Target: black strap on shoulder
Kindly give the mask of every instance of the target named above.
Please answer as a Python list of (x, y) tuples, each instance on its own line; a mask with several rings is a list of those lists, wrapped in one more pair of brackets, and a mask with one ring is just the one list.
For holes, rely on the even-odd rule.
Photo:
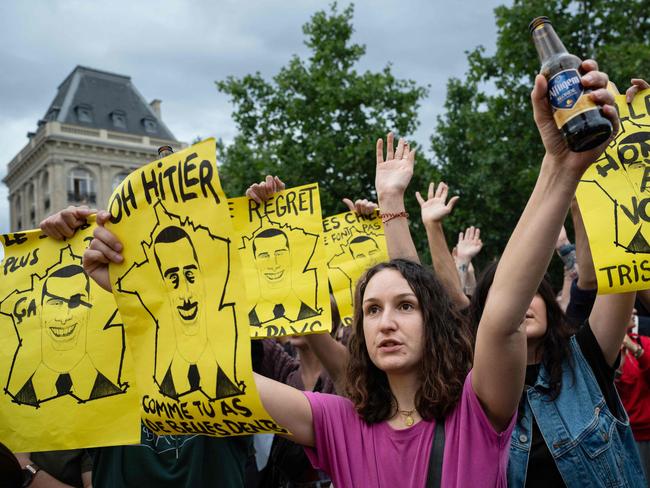
[(440, 488), (441, 486), (442, 469), (445, 441), (445, 424), (444, 420), (436, 420), (432, 449), (430, 454), (426, 488)]

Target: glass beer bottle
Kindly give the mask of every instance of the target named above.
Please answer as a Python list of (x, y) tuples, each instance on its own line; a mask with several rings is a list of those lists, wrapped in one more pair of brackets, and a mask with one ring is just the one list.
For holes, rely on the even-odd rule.
[(599, 107), (586, 95), (591, 91), (581, 85), (579, 69), (582, 62), (580, 58), (569, 53), (559, 38), (547, 17), (537, 17), (529, 25), (532, 38), (542, 64), (540, 72), (548, 79), (548, 93), (556, 124), (563, 134), (569, 148), (575, 152), (582, 152), (593, 148), (604, 142), (611, 136), (612, 126)]

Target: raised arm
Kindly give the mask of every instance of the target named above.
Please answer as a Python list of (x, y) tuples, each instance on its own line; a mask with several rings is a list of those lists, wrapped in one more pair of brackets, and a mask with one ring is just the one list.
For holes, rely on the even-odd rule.
[(597, 280), (589, 243), (581, 213), (577, 201), (574, 197), (571, 203), (571, 215), (574, 228), (575, 238), (575, 251), (576, 263), (578, 272), (577, 281), (578, 288), (582, 290), (593, 290), (597, 288)]
[(429, 186), (427, 200), (422, 197), (420, 193), (416, 191), (416, 196), (421, 208), (421, 216), (426, 232), (433, 265), (437, 277), (445, 288), (456, 307), (460, 309), (465, 308), (469, 305), (469, 301), (463, 291), (459, 276), (456, 269), (456, 265), (447, 245), (442, 223), (443, 219), (450, 214), (459, 197), (453, 196), (447, 203), (448, 187), (444, 182), (439, 182), (437, 189), (432, 181)]
[(463, 232), (459, 232), (458, 242), (456, 248), (455, 262), (461, 285), (464, 295), (472, 295), (476, 287), (476, 281), (474, 269), (472, 263), (472, 259), (481, 251), (483, 244), (480, 237), (481, 231), (479, 227), (470, 226)]
[(593, 333), (600, 347), (605, 359), (610, 366), (613, 366), (619, 353), (621, 344), (626, 333), (629, 323), (629, 319), (633, 310), (636, 293), (634, 292), (627, 293), (600, 295), (597, 296), (589, 318), (589, 323)]
[(393, 146), (393, 133), (388, 133), (387, 138), (386, 158), (384, 160), (383, 147), (383, 139), (378, 139), (376, 147), (376, 158), (377, 162), (375, 184), (379, 205), (382, 215), (388, 252), (390, 259), (402, 258), (420, 262), (418, 254), (410, 233), (408, 219), (404, 203), (404, 193), (412, 177), (415, 160), (415, 150), (410, 150), (409, 146), (404, 139), (400, 139), (396, 152)]
[(575, 246), (569, 241), (565, 227), (563, 226), (560, 231), (555, 247), (556, 252), (564, 264), (563, 269), (563, 283), (560, 300), (558, 302), (562, 310), (566, 311), (570, 300), (571, 288), (573, 281), (577, 276), (576, 261), (576, 253)]
[(304, 393), (292, 387), (270, 379), (254, 372), (254, 378), (263, 406), (276, 423), (293, 433), (284, 437), (304, 446), (313, 447), (315, 443), (314, 438), (313, 420), (311, 407)]
[[(555, 123), (547, 96), (547, 80), (539, 74), (531, 95), (534, 117), (546, 151), (535, 187), (515, 229), (510, 238), (497, 269), (478, 328), (477, 334), (472, 385), (496, 429), (504, 429), (516, 410), (523, 388), (526, 365), (526, 335), (523, 320), (551, 258), (556, 240), (581, 176), (590, 164), (594, 162), (606, 147), (606, 143), (595, 149), (576, 154), (569, 150)], [(593, 91), (586, 95), (602, 107), (603, 112), (618, 129), (618, 119), (613, 103), (613, 96), (606, 89), (608, 79), (606, 74), (598, 72), (595, 61), (582, 62), (583, 73), (582, 84)]]

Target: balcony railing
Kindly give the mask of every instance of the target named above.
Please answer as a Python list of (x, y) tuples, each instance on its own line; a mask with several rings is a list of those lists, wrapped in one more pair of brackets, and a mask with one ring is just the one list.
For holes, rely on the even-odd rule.
[(78, 192), (68, 191), (67, 196), (68, 194), (68, 203), (85, 204), (96, 204), (96, 192)]

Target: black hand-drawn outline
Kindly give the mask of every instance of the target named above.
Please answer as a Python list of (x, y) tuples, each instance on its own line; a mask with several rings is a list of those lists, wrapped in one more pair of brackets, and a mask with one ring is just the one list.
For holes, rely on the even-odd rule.
[[(135, 295), (156, 326), (153, 379), (162, 395), (177, 400), (196, 391), (212, 401), (244, 394), (246, 386), (243, 381), (237, 381), (236, 364), (238, 337), (236, 322), (235, 304), (224, 300), (230, 279), (230, 240), (213, 234), (207, 227), (195, 224), (189, 219), (168, 212), (160, 200), (153, 205), (156, 218), (149, 240), (141, 243), (145, 259), (132, 265), (116, 282), (117, 292)], [(199, 256), (192, 237), (202, 232), (210, 241), (222, 247), (227, 260), (227, 271), (223, 288), (217, 291), (217, 295), (208, 296)], [(209, 307), (218, 304), (218, 310), (230, 309), (233, 318), (227, 322), (233, 326), (234, 345), (231, 370), (228, 374), (217, 360), (208, 328), (208, 320), (217, 320), (209, 315)], [(152, 305), (145, 302), (141, 294), (132, 285), (125, 282), (133, 278), (138, 286), (142, 286), (138, 278), (138, 269), (150, 264), (155, 266), (169, 306), (169, 314), (157, 315), (152, 312)], [(173, 351), (168, 359), (162, 352), (163, 335), (173, 343)], [(169, 224), (160, 223), (163, 216)]]
[(348, 248), (351, 255), (358, 267), (362, 272), (378, 263), (380, 261), (381, 251), (375, 239), (369, 236), (362, 235), (354, 238), (348, 243)]
[(349, 228), (350, 234), (347, 240), (340, 243), (338, 251), (328, 262), (328, 268), (338, 272), (346, 281), (350, 303), (352, 303), (356, 281), (366, 270), (381, 262), (383, 256), (376, 239), (384, 239), (383, 234), (375, 233), (369, 234), (353, 226)]
[[(87, 349), (87, 338), (92, 302), (90, 282), (81, 265), (81, 257), (74, 254), (70, 244), (61, 249), (58, 261), (47, 268), (42, 276), (31, 274), (31, 286), (23, 290), (16, 289), (0, 302), (0, 313), (11, 318), (18, 343), (12, 362), (4, 391), (15, 403), (38, 407), (43, 403), (64, 396), (69, 395), (81, 403), (123, 393), (127, 390), (129, 384), (121, 380), (125, 349), (123, 324), (119, 323), (115, 308), (101, 330), (117, 327), (121, 327), (121, 347), (114, 352), (118, 365), (117, 374), (101, 373)], [(40, 360), (27, 374), (18, 367), (18, 360), (24, 347), (35, 345), (24, 344), (23, 333), (31, 318), (40, 322)]]
[[(264, 217), (259, 226), (252, 234), (243, 238), (240, 250), (246, 249), (250, 246), (257, 271), (259, 287), (259, 298), (248, 314), (250, 326), (260, 327), (279, 320), (290, 324), (322, 314), (323, 308), (318, 306), (318, 283), (317, 269), (310, 265), (315, 252), (319, 236), (303, 229), (271, 221), (268, 217)], [(314, 283), (313, 298), (307, 302), (294, 291), (293, 274), (294, 265), (291, 255), (291, 241), (295, 239), (294, 233), (299, 234), (301, 239), (309, 239), (314, 242), (305, 263), (300, 269), (302, 274), (312, 273)], [(298, 310), (297, 315), (292, 315), (291, 310)]]
[[(617, 247), (624, 248), (628, 253), (639, 254), (650, 254), (650, 125), (639, 124), (630, 117), (623, 117), (621, 121), (621, 128), (615, 140), (610, 147), (618, 143), (617, 152), (618, 161), (607, 152), (594, 164), (597, 172), (601, 178), (581, 181), (596, 184), (612, 202), (614, 215), (613, 244)], [(608, 176), (621, 170), (629, 185), (624, 187), (624, 192), (619, 189), (610, 188), (606, 181)], [(640, 129), (646, 129), (639, 132), (630, 133), (631, 128)]]

